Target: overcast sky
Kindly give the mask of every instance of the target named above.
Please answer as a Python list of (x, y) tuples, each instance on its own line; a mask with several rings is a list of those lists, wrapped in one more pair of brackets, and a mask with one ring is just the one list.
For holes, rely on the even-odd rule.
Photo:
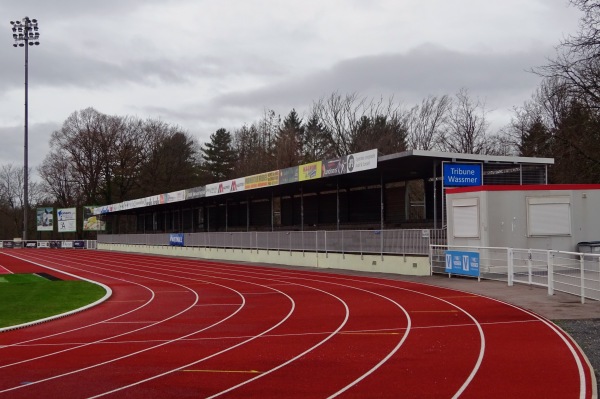
[(293, 107), (303, 116), (314, 101), (335, 92), (393, 99), (409, 108), (430, 95), (454, 94), (463, 87), (485, 103), (493, 130), (509, 122), (513, 108), (529, 100), (540, 79), (527, 71), (546, 62), (561, 39), (576, 32), (580, 13), (565, 0), (307, 0), (299, 2), (279, 0), (34, 0), (26, 1), (2, 1), (0, 7), (4, 28), (0, 49), (0, 164), (23, 165), (24, 85), (24, 48), (14, 48), (10, 21), (28, 16), (39, 20), (41, 45), (29, 49), (29, 166), (36, 168), (48, 152), (50, 136), (72, 112), (89, 107), (110, 115), (159, 118), (169, 124), (177, 124), (203, 142), (219, 127), (233, 129), (258, 120), (268, 108), (285, 117)]

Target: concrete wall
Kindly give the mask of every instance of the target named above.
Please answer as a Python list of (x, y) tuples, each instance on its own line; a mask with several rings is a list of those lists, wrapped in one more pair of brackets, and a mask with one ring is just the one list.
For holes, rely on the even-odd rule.
[[(579, 189), (518, 190), (514, 189), (497, 191), (495, 190), (452, 193), (447, 195), (448, 233), (448, 244), (462, 246), (504, 247), (521, 248), (548, 249), (567, 251), (577, 251), (577, 243), (584, 241), (600, 241), (600, 189), (594, 187), (587, 189), (583, 187)], [(527, 197), (569, 197), (571, 215), (571, 235), (566, 236), (528, 236), (527, 215)], [(479, 238), (458, 238), (453, 235), (455, 221), (452, 212), (452, 200), (464, 198), (479, 198), (479, 224), (480, 234)]]
[(98, 249), (103, 250), (186, 257), (224, 261), (232, 261), (312, 267), (323, 269), (335, 269), (422, 276), (430, 274), (429, 258), (425, 256), (398, 256), (384, 255), (382, 260), (381, 255), (362, 255), (357, 254), (325, 253), (266, 250), (201, 248), (197, 247), (181, 247), (141, 245), (109, 244), (98, 243)]

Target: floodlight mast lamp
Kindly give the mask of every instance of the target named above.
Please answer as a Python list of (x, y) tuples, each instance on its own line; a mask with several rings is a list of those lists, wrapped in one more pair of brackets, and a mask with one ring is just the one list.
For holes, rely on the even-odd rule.
[(24, 209), (23, 232), (22, 239), (27, 240), (28, 202), (28, 46), (39, 45), (39, 29), (37, 20), (26, 17), (19, 21), (11, 21), (14, 42), (13, 47), (25, 47), (25, 95), (24, 134), (24, 175), (23, 179), (24, 189), (23, 193), (24, 197)]

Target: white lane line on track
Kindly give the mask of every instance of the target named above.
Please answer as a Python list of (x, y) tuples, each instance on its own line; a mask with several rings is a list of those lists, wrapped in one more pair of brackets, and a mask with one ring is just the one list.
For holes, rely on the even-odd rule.
[[(162, 343), (153, 347), (142, 350), (125, 356), (88, 367), (63, 374), (28, 383), (30, 384), (17, 386), (3, 390), (0, 390), (0, 393), (14, 390), (54, 379), (89, 369), (124, 358), (162, 346), (172, 342), (178, 341), (180, 339), (177, 339)], [(66, 349), (41, 356), (35, 358), (13, 363), (9, 365), (0, 366), (2, 368), (35, 360), (65, 352), (82, 347), (87, 346), (107, 340), (122, 336), (151, 327), (150, 325), (125, 333), (117, 335), (93, 342), (82, 345), (78, 347)], [(190, 292), (194, 292), (195, 296), (195, 302), (187, 308), (177, 314), (163, 320), (163, 322), (174, 318), (192, 308), (199, 298), (196, 292), (190, 289)], [(237, 313), (241, 308), (226, 318), (206, 328), (207, 329), (222, 322)], [(157, 279), (152, 279), (158, 281), (165, 282), (165, 281)], [(50, 267), (42, 265), (38, 265), (43, 267), (50, 268)], [(31, 260), (21, 259), (34, 263)], [(137, 276), (139, 277), (150, 278), (146, 276)], [(180, 285), (181, 284), (173, 283), (172, 284)], [(134, 275), (130, 273), (124, 273), (127, 274)], [(82, 270), (80, 269), (74, 268), (77, 270)]]
[[(259, 338), (276, 328), (287, 320), (293, 312), (295, 308), (295, 303), (292, 298), (280, 291), (279, 292), (289, 298), (293, 305), (293, 307), (285, 318), (276, 325), (270, 328), (262, 333), (250, 338), (247, 340), (239, 343), (226, 349), (189, 364), (177, 368), (163, 373), (114, 390), (89, 398), (91, 399), (114, 393), (141, 384), (190, 367), (209, 359), (236, 348), (237, 347)], [(305, 287), (314, 290), (321, 291), (326, 294), (332, 296), (342, 302), (346, 310), (346, 316), (343, 322), (339, 327), (338, 330), (342, 328), (347, 321), (349, 313), (348, 307), (342, 300), (331, 294), (313, 287)], [(333, 332), (332, 334), (309, 350), (309, 351), (319, 346), (335, 335)], [(244, 281), (247, 283), (259, 286), (263, 286), (264, 285)], [(242, 281), (242, 280), (228, 278), (227, 280)], [(163, 270), (157, 267), (156, 267), (158, 270)], [(223, 279), (221, 276), (219, 279)], [(270, 287), (264, 286), (266, 288)], [(273, 288), (272, 289), (279, 291)]]
[[(512, 304), (493, 298), (487, 298), (492, 300), (509, 306), (522, 311), (527, 314), (531, 315), (547, 326), (556, 334), (560, 337), (560, 338), (566, 345), (572, 355), (574, 359), (579, 373), (580, 383), (580, 388), (579, 399), (585, 399), (586, 388), (585, 373), (583, 369), (583, 365), (580, 358), (577, 353), (578, 352), (574, 345), (566, 338), (564, 333), (553, 323), (547, 320), (536, 314), (525, 309), (520, 308)], [(586, 356), (581, 352), (584, 357)], [(577, 347), (579, 350), (581, 349)], [(593, 376), (593, 372), (591, 375)]]
[[(473, 321), (473, 325), (477, 328), (480, 338), (480, 345), (478, 357), (472, 370), (453, 398), (458, 397), (467, 387), (473, 379), (478, 371), (481, 365), (485, 351), (485, 336), (479, 322), (469, 313), (460, 307), (442, 298), (406, 288), (388, 284), (378, 283), (370, 280), (366, 281), (329, 275), (322, 275), (324, 277), (336, 280), (350, 281), (357, 282), (362, 284), (369, 283), (379, 286), (392, 288), (421, 295), (444, 302), (449, 305), (459, 310)], [(243, 273), (253, 275), (268, 275), (270, 276), (275, 274), (272, 269), (268, 272), (252, 271), (242, 268)], [(355, 385), (355, 383), (350, 384), (341, 391), (335, 393), (329, 397), (334, 397), (345, 391)], [(226, 273), (214, 266), (209, 266), (203, 265), (204, 267), (214, 269), (215, 273)], [(301, 272), (292, 272), (289, 274), (302, 275), (306, 275)], [(299, 279), (312, 280), (304, 277), (297, 277)], [(236, 265), (232, 265), (233, 269), (237, 269)]]
[(141, 380), (131, 384), (122, 386), (118, 388), (87, 398), (89, 399), (93, 399), (118, 392), (141, 384), (181, 370), (186, 369), (203, 361), (207, 360), (236, 348), (247, 343), (276, 328), (285, 322), (292, 314), (295, 309), (295, 303), (291, 297), (282, 292), (280, 293), (286, 297), (291, 301), (292, 305), (290, 310), (286, 316), (279, 322), (262, 333), (237, 344), (193, 362), (157, 375)]
[[(294, 308), (290, 310), (290, 312), (286, 318), (276, 325), (267, 330), (262, 333), (250, 338), (243, 342), (237, 344), (222, 351), (218, 352), (189, 364), (177, 368), (166, 372), (117, 389), (94, 396), (88, 399), (95, 398), (114, 393), (150, 381), (195, 365), (201, 362), (209, 359), (231, 350), (246, 343), (261, 337), (274, 329), (280, 325), (291, 316), (295, 307), (295, 303), (292, 298), (280, 291), (278, 291), (287, 297), (294, 303)], [(333, 297), (342, 302), (346, 310), (346, 316), (343, 322), (336, 331), (329, 335), (327, 338), (306, 351), (306, 353), (321, 345), (335, 335), (335, 333), (343, 327), (347, 321), (349, 316), (349, 310), (345, 302), (334, 295), (325, 291), (312, 287), (305, 286), (298, 284), (297, 285), (322, 292)], [(260, 284), (245, 282), (247, 283), (268, 288), (268, 286), (264, 286)], [(240, 280), (228, 278), (227, 280), (242, 281)], [(157, 269), (164, 270), (164, 268), (154, 267)], [(220, 279), (225, 279), (222, 277), (216, 277)], [(146, 268), (153, 268), (146, 265)], [(157, 274), (163, 274), (165, 273), (160, 273), (154, 272)], [(180, 278), (184, 278), (179, 275), (177, 276)]]
[[(170, 341), (123, 356), (107, 361), (59, 375), (36, 381), (30, 382), (28, 384), (18, 386), (0, 391), (0, 393), (14, 390), (62, 377), (70, 375), (107, 364), (119, 360), (139, 354), (165, 345), (174, 342), (179, 341), (218, 325), (237, 314), (245, 304), (245, 298), (242, 296), (243, 305), (230, 315), (218, 322), (210, 326)], [(206, 357), (189, 365), (169, 371), (158, 376), (154, 376), (143, 381), (139, 381), (130, 385), (121, 387), (110, 392), (103, 393), (95, 397), (103, 396), (107, 394), (119, 391), (139, 384), (174, 372), (198, 363), (226, 352), (257, 338), (262, 334), (259, 335), (230, 347), (219, 352)], [(295, 309), (295, 304), (292, 298), (281, 292), (279, 292), (290, 300), (292, 304), (290, 311), (287, 316), (274, 326), (263, 332), (266, 333), (279, 326), (289, 318)], [(222, 287), (238, 292), (231, 288), (215, 283), (210, 283)], [(172, 277), (182, 278), (178, 276), (168, 275)], [(165, 275), (165, 273), (155, 273), (153, 274), (158, 274)], [(256, 285), (261, 286), (260, 284), (250, 283)], [(199, 299), (196, 295), (196, 301)], [(85, 260), (90, 261), (87, 257)], [(265, 286), (263, 288), (269, 288)]]
[(217, 303), (213, 304), (199, 304), (194, 306), (199, 307), (210, 307), (227, 306), (240, 306), (240, 304), (236, 304), (230, 303), (232, 304), (224, 303)]
[[(388, 334), (399, 334), (406, 330), (406, 328), (390, 328), (388, 329), (372, 329), (350, 330), (342, 330), (338, 334), (379, 334), (383, 335)], [(333, 331), (318, 331), (316, 332), (295, 333), (275, 334), (265, 334), (259, 338), (274, 338), (299, 337), (321, 335), (329, 335)], [(211, 337), (189, 338), (183, 339), (182, 342), (190, 342), (220, 340), (236, 340), (249, 338), (254, 336), (242, 335), (235, 336), (225, 336)], [(454, 328), (472, 328), (474, 324), (449, 324), (447, 325), (411, 326), (411, 330), (443, 329)], [(112, 345), (119, 344), (124, 345), (129, 344), (163, 342), (167, 340), (120, 340), (98, 343), (101, 345), (108, 344)], [(64, 343), (18, 344), (14, 346), (23, 347), (64, 346), (82, 345), (82, 342), (66, 342)], [(483, 326), (532, 323), (541, 323), (541, 320), (528, 320), (526, 321), (512, 321), (480, 323)]]
[[(567, 346), (573, 356), (579, 373), (580, 381), (580, 396), (584, 397), (586, 388), (585, 377), (582, 364), (576, 353), (580, 353), (587, 362), (587, 359), (581, 350), (577, 351), (552, 323), (548, 323), (538, 316), (530, 312), (526, 312), (544, 322), (557, 333)], [(441, 300), (459, 298), (476, 298), (481, 296), (475, 294), (454, 289), (454, 290), (463, 294), (458, 296), (437, 297), (394, 285), (378, 283), (370, 280), (368, 282), (378, 285), (414, 292), (421, 295), (426, 295)], [(275, 269), (263, 268), (258, 270), (250, 271), (245, 267), (233, 264), (229, 264), (230, 268), (228, 270), (242, 269), (244, 273), (265, 275), (263, 274), (274, 275)], [(214, 272), (219, 272), (223, 266), (213, 262), (197, 262), (206, 268), (215, 269)], [(470, 382), (478, 369), (481, 363), (484, 347), (480, 351), (480, 356), (474, 369), (466, 383)], [(282, 271), (287, 278), (297, 278), (296, 275), (305, 275), (305, 272), (298, 272), (287, 270)], [(489, 325), (509, 323), (519, 323), (519, 321), (510, 321), (506, 322), (477, 323), (480, 330), (480, 337), (485, 338), (480, 328), (481, 325)], [(347, 277), (333, 275), (327, 274), (326, 277), (334, 279), (340, 279), (346, 281), (363, 281)], [(426, 283), (410, 283), (433, 287), (440, 288)], [(189, 263), (182, 262), (185, 266), (178, 266), (187, 270)], [(524, 311), (524, 310), (508, 303), (505, 303), (519, 310)], [(464, 385), (459, 392), (463, 392)], [(523, 321), (525, 323), (532, 321)], [(497, 301), (503, 303), (502, 301), (496, 300)], [(594, 378), (592, 373), (592, 379)]]
[[(405, 341), (409, 333), (411, 324), (410, 317), (406, 311), (401, 305), (389, 298), (377, 293), (356, 287), (346, 285), (337, 283), (326, 282), (329, 284), (366, 292), (380, 297), (391, 302), (404, 312), (408, 325), (402, 338), (396, 346), (381, 361), (355, 381), (354, 381), (341, 391), (333, 395), (335, 396), (353, 386), (372, 373), (380, 367), (396, 353)], [(297, 356), (278, 366), (258, 376), (248, 380), (228, 389), (209, 397), (210, 399), (221, 395), (254, 381), (267, 375), (293, 362), (321, 345), (331, 337), (330, 337)], [(295, 285), (317, 290), (340, 299), (331, 293), (297, 283), (294, 283)], [(324, 282), (313, 279), (304, 279), (302, 280), (317, 281), (322, 284)], [(265, 280), (264, 277), (259, 279)], [(266, 279), (270, 281), (274, 279)], [(189, 364), (186, 368), (191, 366)]]
[[(152, 347), (141, 350), (113, 359), (75, 370), (65, 373), (46, 378), (40, 380), (32, 381), (25, 385), (18, 385), (8, 389), (0, 390), (0, 393), (8, 392), (38, 384), (59, 378), (71, 375), (117, 361), (126, 358), (160, 347), (187, 337), (193, 335), (197, 332), (185, 336), (156, 345)], [(164, 320), (165, 321), (173, 318), (189, 310), (199, 299), (198, 295), (193, 290), (189, 290), (195, 293), (195, 300), (192, 305), (180, 312)], [(221, 323), (236, 314), (242, 308), (240, 307), (236, 312), (216, 323), (211, 326), (204, 328), (207, 329)], [(54, 355), (54, 354), (74, 349), (74, 348), (65, 350), (44, 356), (38, 358)], [(160, 281), (160, 280), (144, 276), (144, 278), (148, 278)], [(130, 333), (126, 333), (115, 336), (116, 337)], [(181, 286), (183, 285), (170, 282), (173, 284)], [(96, 342), (102, 342), (107, 339), (104, 339)], [(140, 329), (140, 330), (150, 327), (147, 326)], [(14, 363), (19, 365), (20, 362)], [(88, 346), (88, 344), (82, 346)]]
[[(496, 299), (454, 289), (451, 290), (465, 294), (460, 297), (480, 297), (508, 305), (533, 317), (538, 320), (531, 320), (521, 321), (524, 323), (539, 321), (544, 323), (552, 329), (564, 342), (574, 358), (577, 369), (579, 373), (580, 385), (580, 399), (585, 398), (586, 385), (585, 378), (585, 373), (582, 364), (575, 348), (565, 337), (555, 325), (534, 313), (518, 307), (509, 303)], [(379, 283), (371, 281), (374, 284), (398, 289), (411, 291), (436, 298), (428, 294), (421, 293), (406, 288), (388, 284)], [(330, 275), (326, 276), (333, 279), (348, 281), (358, 281), (352, 278)], [(510, 321), (506, 322), (501, 322), (479, 323), (479, 325), (498, 325), (508, 323), (519, 323), (519, 321)], [(410, 283), (414, 284), (437, 288), (444, 288), (420, 282), (416, 283)], [(452, 397), (457, 397), (464, 391), (465, 385)], [(302, 272), (286, 271), (291, 274), (302, 274)], [(587, 360), (581, 350), (578, 352)], [(469, 378), (465, 383), (471, 382), (472, 378)], [(590, 378), (594, 378), (593, 372)], [(443, 300), (441, 296), (437, 299)], [(478, 360), (479, 365), (482, 363)], [(255, 271), (253, 273), (259, 273)]]
[[(7, 273), (5, 274), (15, 274), (12, 271), (5, 267), (1, 265), (0, 264), (0, 268), (6, 271)], [(4, 274), (5, 273), (0, 273), (0, 274)]]

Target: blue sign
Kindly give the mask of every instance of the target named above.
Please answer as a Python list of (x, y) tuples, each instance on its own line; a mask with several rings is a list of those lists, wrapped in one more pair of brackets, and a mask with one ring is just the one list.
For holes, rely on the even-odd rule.
[(469, 164), (447, 163), (443, 163), (443, 170), (444, 186), (453, 186), (457, 187), (468, 186), (478, 186), (482, 185), (482, 172), (480, 164)]
[(172, 246), (178, 246), (183, 247), (184, 245), (184, 234), (182, 233), (171, 233), (169, 239), (169, 245)]
[(480, 267), (479, 269), (480, 260), (479, 253), (475, 252), (451, 251), (445, 251), (445, 270), (447, 273), (465, 275), (478, 277), (480, 274)]

